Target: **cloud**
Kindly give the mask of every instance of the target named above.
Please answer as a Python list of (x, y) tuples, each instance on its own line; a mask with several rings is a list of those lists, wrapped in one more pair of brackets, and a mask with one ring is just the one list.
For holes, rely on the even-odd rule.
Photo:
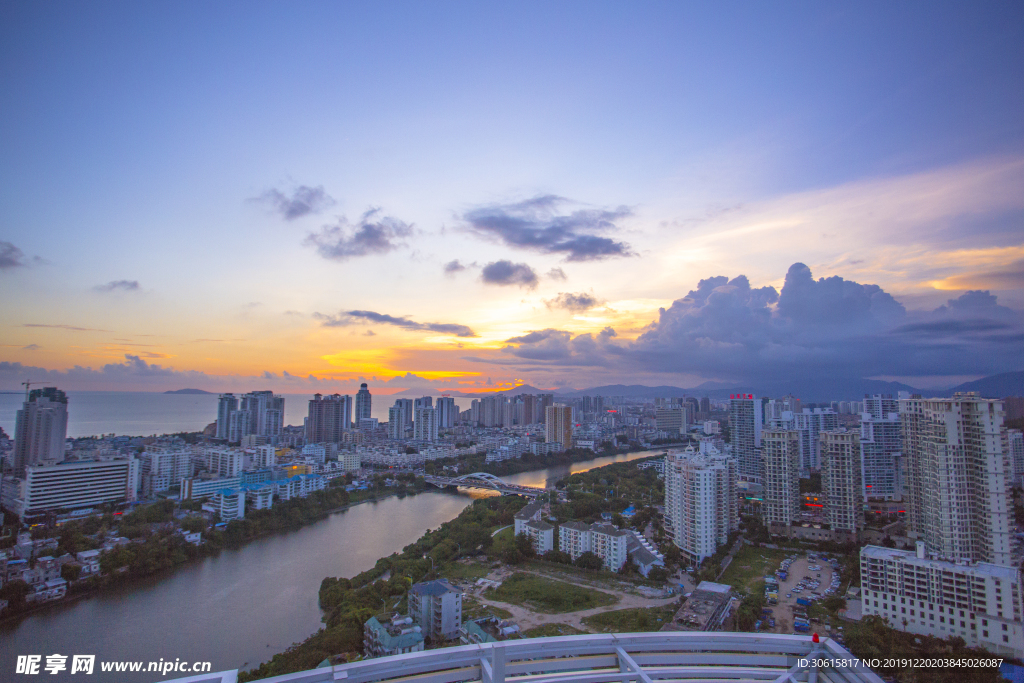
[(33, 343), (22, 347), (22, 350), (27, 350), (31, 351), (40, 350), (42, 347), (38, 345)]
[(998, 304), (991, 292), (971, 291), (932, 311), (907, 311), (897, 300), (876, 285), (857, 283), (837, 276), (814, 279), (809, 268), (799, 262), (790, 267), (781, 292), (772, 287), (753, 288), (745, 276), (702, 279), (695, 289), (662, 310), (635, 341), (617, 339), (611, 327), (596, 335), (576, 335), (551, 328), (508, 339), (502, 353), (520, 361), (557, 367), (580, 366), (615, 368), (621, 372), (694, 374), (704, 377), (743, 382), (803, 380), (818, 378), (858, 378), (882, 376), (985, 375), (1020, 368), (1019, 348), (1024, 336), (1024, 314)]
[(107, 330), (92, 328), (86, 328), (61, 324), (39, 324), (27, 323), (22, 325), (22, 327), (35, 328), (41, 328), (62, 329), (70, 331), (83, 331), (106, 332)]
[(604, 302), (591, 294), (583, 293), (559, 293), (555, 298), (544, 301), (548, 308), (561, 308), (573, 312), (583, 312), (601, 304)]
[(482, 270), (481, 277), (485, 283), (504, 286), (513, 285), (530, 288), (536, 287), (538, 283), (537, 273), (528, 265), (524, 263), (514, 263), (508, 260), (500, 260), (485, 265)]
[(103, 285), (97, 285), (94, 289), (100, 292), (125, 291), (136, 291), (140, 289), (139, 281), (134, 280), (120, 280), (109, 282)]
[(342, 216), (336, 225), (323, 226), (320, 232), (309, 234), (304, 243), (308, 246), (314, 246), (321, 257), (331, 260), (342, 261), (355, 257), (387, 253), (405, 245), (399, 240), (412, 234), (412, 226), (392, 217), (384, 217), (376, 219), (379, 209), (374, 209), (363, 214), (357, 224), (352, 225)]
[(6, 270), (26, 266), (24, 253), (12, 243), (7, 241), (0, 241), (0, 270)]
[(477, 336), (472, 329), (465, 325), (444, 323), (419, 323), (403, 317), (396, 317), (371, 311), (353, 310), (340, 313), (333, 316), (314, 312), (313, 317), (322, 321), (321, 325), (325, 327), (339, 327), (367, 321), (375, 323), (392, 325), (403, 329), (429, 331), (461, 337), (473, 337)]
[(463, 264), (457, 259), (455, 259), (445, 264), (443, 270), (446, 275), (453, 275), (459, 272), (466, 270), (467, 266)]
[(327, 194), (322, 186), (312, 187), (303, 185), (296, 188), (289, 197), (277, 189), (271, 189), (253, 200), (270, 205), (284, 220), (293, 220), (311, 214), (317, 214), (336, 203), (334, 199)]
[(555, 267), (550, 269), (546, 275), (549, 278), (553, 280), (567, 280), (567, 276), (563, 269)]
[(484, 206), (467, 212), (462, 216), (471, 231), (483, 237), (497, 240), (509, 246), (551, 254), (564, 254), (567, 261), (586, 261), (635, 255), (629, 245), (599, 234), (622, 230), (620, 223), (632, 214), (631, 210), (623, 206), (613, 210), (601, 209), (580, 209), (567, 213), (559, 213), (559, 208), (574, 202), (552, 195), (542, 195), (519, 203)]

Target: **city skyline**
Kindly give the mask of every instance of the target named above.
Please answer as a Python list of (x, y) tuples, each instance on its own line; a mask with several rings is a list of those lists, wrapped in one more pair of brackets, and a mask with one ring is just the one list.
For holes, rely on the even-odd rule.
[(50, 12), (35, 6), (0, 7), (0, 95), (14, 106), (0, 108), (0, 279), (4, 289), (0, 389), (15, 390), (25, 380), (72, 390), (105, 389), (355, 393), (363, 381), (376, 393), (508, 390), (520, 382), (544, 389), (621, 384), (696, 386), (705, 381), (752, 383), (819, 376), (888, 379), (928, 389), (1017, 369), (1024, 335), (1024, 125), (1017, 116), (1024, 101), (1021, 7), (874, 3), (851, 9), (796, 4), (712, 6), (525, 5), (520, 7), (231, 4), (205, 8), (202, 17), (168, 3), (139, 7), (109, 3)]

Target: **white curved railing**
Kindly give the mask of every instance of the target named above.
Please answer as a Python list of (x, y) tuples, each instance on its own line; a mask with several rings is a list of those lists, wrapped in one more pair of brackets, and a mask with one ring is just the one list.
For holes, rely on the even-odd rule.
[[(263, 679), (263, 683), (323, 683), (343, 680), (347, 683), (456, 683), (464, 681), (491, 683), (650, 683), (656, 680), (710, 683), (730, 681), (773, 681), (777, 683), (883, 683), (879, 677), (830, 638), (814, 644), (811, 636), (722, 632), (655, 632), (547, 637), (454, 647), (366, 660)], [(237, 683), (237, 670), (173, 680), (163, 683)], [(823, 661), (829, 665), (818, 668), (812, 664)]]

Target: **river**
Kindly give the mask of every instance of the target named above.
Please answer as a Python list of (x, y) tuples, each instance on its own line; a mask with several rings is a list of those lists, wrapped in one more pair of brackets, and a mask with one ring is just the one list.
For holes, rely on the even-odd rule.
[[(71, 655), (96, 655), (95, 680), (119, 683), (148, 683), (162, 679), (152, 673), (99, 673), (99, 661), (151, 661), (180, 659), (212, 662), (212, 671), (256, 666), (315, 632), (321, 626), (317, 592), (324, 576), (352, 576), (372, 567), (379, 558), (392, 554), (457, 515), (473, 500), (470, 494), (428, 493), (361, 504), (295, 531), (270, 536), (124, 588), (111, 588), (69, 604), (57, 604), (0, 628), (0, 680), (15, 680), (16, 655), (54, 654)], [(507, 482), (546, 487), (570, 473), (658, 454), (657, 450), (602, 458), (504, 477)], [(83, 677), (69, 675), (68, 670), (56, 675), (42, 674), (47, 681), (77, 681)]]

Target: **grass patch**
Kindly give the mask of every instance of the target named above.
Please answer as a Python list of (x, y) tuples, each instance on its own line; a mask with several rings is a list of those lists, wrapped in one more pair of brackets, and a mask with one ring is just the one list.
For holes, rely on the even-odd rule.
[(503, 619), (509, 619), (513, 617), (512, 613), (505, 609), (495, 606), (486, 605), (468, 596), (463, 596), (463, 620), (475, 619), (490, 615)]
[(585, 634), (586, 632), (567, 624), (557, 624), (551, 623), (535, 627), (524, 632), (523, 636), (529, 638), (533, 638), (559, 636)]
[(765, 576), (774, 574), (783, 560), (796, 551), (790, 550), (761, 548), (753, 546), (746, 545), (735, 555), (728, 567), (717, 582), (732, 586), (736, 590), (750, 593)]
[(657, 631), (665, 624), (669, 623), (680, 605), (674, 604), (651, 608), (632, 608), (605, 612), (586, 617), (581, 621), (589, 628), (596, 632), (605, 633)]
[(489, 566), (476, 562), (454, 562), (445, 566), (441, 573), (450, 580), (474, 580), (486, 577), (490, 570)]
[(617, 597), (605, 593), (571, 584), (527, 574), (517, 573), (506, 579), (498, 589), (489, 589), (484, 593), (487, 597), (523, 606), (538, 612), (551, 613), (573, 612), (613, 604), (618, 601)]

